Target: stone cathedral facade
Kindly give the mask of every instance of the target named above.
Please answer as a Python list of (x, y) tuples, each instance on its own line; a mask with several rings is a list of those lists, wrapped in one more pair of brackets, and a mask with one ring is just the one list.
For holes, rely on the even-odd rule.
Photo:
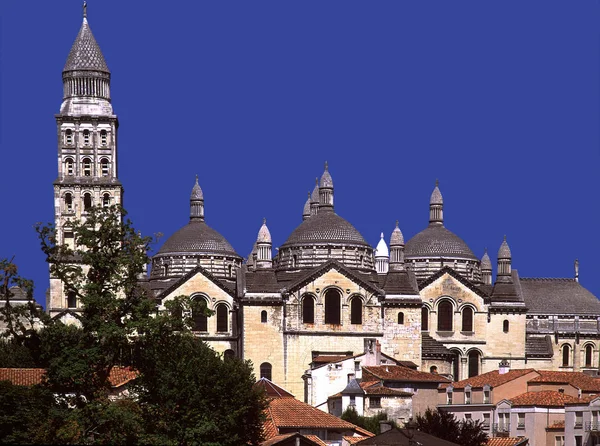
[[(274, 256), (270, 231), (263, 221), (251, 252), (245, 260), (216, 229), (210, 227), (205, 219), (204, 196), (197, 177), (190, 193), (190, 220), (169, 237), (153, 258), (149, 276), (140, 282), (161, 309), (173, 297), (185, 294), (204, 301), (216, 313), (210, 318), (194, 314), (195, 332), (220, 353), (252, 360), (257, 376), (266, 376), (300, 398), (310, 386), (311, 372), (320, 357), (351, 357), (375, 348), (394, 360), (414, 362), (421, 370), (450, 374), (456, 380), (498, 368), (501, 360), (513, 367), (597, 372), (600, 359), (600, 301), (578, 283), (577, 266), (574, 279), (525, 278), (512, 268), (512, 255), (506, 239), (500, 243), (495, 271), (487, 252), (479, 259), (460, 237), (445, 227), (443, 198), (438, 183), (431, 194), (429, 224), (406, 242), (398, 225), (374, 249), (352, 225), (334, 210), (335, 187), (328, 165), (303, 206), (299, 205), (299, 223)], [(63, 71), (64, 98), (57, 118), (58, 176), (54, 184), (55, 221), (60, 242), (73, 243), (68, 221), (82, 217), (89, 206), (122, 203), (122, 189), (117, 170), (117, 142), (118, 120), (111, 105), (109, 69), (85, 17)], [(67, 293), (59, 281), (52, 277), (47, 307), (50, 314), (65, 317), (78, 311), (78, 301)], [(208, 208), (208, 217), (219, 209)]]

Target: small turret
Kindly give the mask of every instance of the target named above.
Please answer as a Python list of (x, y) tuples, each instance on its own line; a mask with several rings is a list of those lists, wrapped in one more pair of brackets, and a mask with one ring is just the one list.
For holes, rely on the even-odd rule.
[(272, 268), (272, 240), (270, 232), (266, 224), (266, 219), (263, 219), (263, 223), (258, 233), (256, 244), (257, 250), (256, 265), (256, 269), (268, 269)]
[(333, 211), (334, 203), (334, 194), (333, 183), (332, 178), (328, 170), (328, 164), (329, 163), (325, 162), (325, 169), (323, 174), (322, 174), (319, 186), (319, 210), (322, 210), (326, 212)]
[(375, 260), (376, 270), (378, 274), (387, 274), (389, 267), (389, 251), (386, 243), (384, 239), (384, 235), (382, 231), (380, 238), (380, 240), (376, 248), (374, 256), (375, 256)]
[(396, 271), (405, 270), (404, 259), (404, 238), (402, 233), (398, 225), (398, 221), (396, 221), (396, 226), (391, 235), (390, 240), (390, 256), (389, 269)]
[(315, 177), (315, 186), (312, 192), (311, 196), (311, 200), (310, 207), (311, 215), (315, 215), (318, 213), (319, 205), (319, 179)]
[(190, 198), (190, 220), (195, 220), (204, 221), (204, 205), (203, 192), (198, 182), (198, 176), (196, 175), (195, 185), (193, 187)]
[(579, 262), (577, 258), (574, 263), (575, 273), (575, 281), (578, 282), (579, 282)]
[(481, 260), (481, 264), (482, 280), (484, 285), (492, 285), (492, 266), (490, 258), (488, 254), (487, 247)]
[(308, 192), (308, 196), (307, 200), (304, 205), (302, 217), (303, 221), (310, 217), (311, 215), (311, 194), (312, 193)]
[(431, 195), (430, 200), (430, 213), (429, 226), (443, 226), (443, 198), (439, 188), (439, 181), (436, 179), (435, 187)]
[(506, 240), (506, 236), (504, 236), (504, 239), (499, 249), (498, 254), (498, 268), (496, 282), (512, 282), (511, 269), (511, 265), (512, 257), (511, 252)]

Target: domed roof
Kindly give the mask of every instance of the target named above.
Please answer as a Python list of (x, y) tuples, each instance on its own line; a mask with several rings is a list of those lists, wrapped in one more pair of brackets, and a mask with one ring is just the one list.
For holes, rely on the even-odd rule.
[(440, 226), (432, 225), (417, 234), (406, 243), (405, 250), (405, 258), (415, 257), (424, 258), (430, 257), (432, 258), (441, 257), (454, 257), (478, 260), (470, 249), (462, 239), (444, 227)]
[(439, 183), (436, 179), (436, 184), (430, 198), (430, 205), (443, 205), (443, 198), (439, 188)]
[(266, 225), (266, 219), (263, 219), (263, 223), (258, 233), (257, 242), (258, 243), (272, 243), (272, 240), (270, 232), (267, 226)]
[(93, 35), (86, 18), (84, 17), (82, 25), (68, 56), (63, 72), (72, 71), (97, 71), (110, 73), (103, 55)]
[(506, 236), (504, 236), (504, 239), (499, 249), (498, 254), (498, 258), (501, 259), (511, 259), (511, 252), (509, 247), (506, 241)]
[(380, 238), (380, 240), (376, 248), (375, 253), (375, 257), (389, 257), (389, 252), (386, 242), (385, 244), (384, 235), (382, 231)]
[(396, 226), (391, 235), (390, 240), (390, 246), (395, 246), (404, 245), (404, 238), (402, 233), (398, 225), (398, 221), (396, 221)]
[(328, 164), (329, 163), (325, 162), (325, 170), (321, 177), (320, 182), (320, 187), (325, 188), (333, 188), (333, 181), (331, 176), (329, 172), (328, 171)]
[(191, 220), (188, 224), (180, 229), (167, 239), (158, 252), (158, 254), (215, 254), (226, 255), (234, 257), (240, 257), (226, 239), (219, 233), (207, 225), (204, 221), (196, 220)]
[(347, 221), (333, 212), (320, 212), (302, 222), (292, 233), (282, 246), (312, 244), (328, 243), (339, 244), (363, 245), (370, 246), (359, 232)]
[(198, 177), (196, 174), (196, 181), (194, 186), (193, 187), (190, 198), (192, 200), (203, 200), (203, 192), (198, 182)]
[(484, 254), (481, 260), (481, 269), (484, 270), (492, 270), (492, 266), (490, 258), (486, 249)]

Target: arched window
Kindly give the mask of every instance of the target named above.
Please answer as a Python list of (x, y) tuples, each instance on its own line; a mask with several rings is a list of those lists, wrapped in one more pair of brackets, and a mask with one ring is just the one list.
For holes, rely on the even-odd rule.
[(270, 363), (265, 362), (260, 365), (260, 378), (264, 378), (270, 380), (271, 382), (272, 378), (272, 367)]
[(90, 193), (85, 193), (83, 203), (84, 201), (84, 209), (85, 211), (89, 211), (91, 209), (92, 205), (92, 198)]
[(64, 197), (65, 210), (69, 212), (73, 210), (73, 203), (72, 194), (70, 193), (66, 193)]
[(109, 176), (109, 162), (107, 158), (103, 158), (101, 161), (101, 172), (103, 177), (105, 177)]
[(224, 360), (230, 360), (235, 358), (235, 352), (231, 349), (226, 349), (224, 353)]
[(341, 308), (340, 295), (338, 291), (331, 289), (326, 291), (325, 296), (325, 324), (341, 324)]
[(351, 324), (362, 324), (362, 300), (358, 297), (354, 297), (351, 301)]
[(227, 269), (227, 273), (228, 277), (232, 277), (232, 265), (228, 265)]
[(459, 381), (460, 379), (460, 374), (461, 354), (457, 351), (453, 351), (452, 354), (452, 367), (453, 381)]
[(421, 316), (421, 330), (423, 331), (427, 331), (429, 330), (428, 326), (429, 320), (429, 309), (426, 307), (422, 307)]
[(465, 307), (462, 312), (462, 331), (465, 332), (472, 332), (473, 330), (473, 309), (470, 307)]
[(508, 320), (504, 320), (503, 323), (503, 331), (504, 333), (508, 333), (509, 331), (509, 322)]
[(437, 371), (437, 365), (436, 367), (435, 365), (430, 367), (430, 372), (431, 374), (435, 374), (439, 373)]
[(303, 323), (308, 324), (306, 323), (314, 324), (314, 298), (309, 295), (305, 295), (302, 301), (302, 319)]
[(398, 323), (399, 325), (403, 325), (404, 323), (404, 314), (403, 312), (399, 312), (397, 316)]
[(452, 304), (448, 301), (444, 301), (439, 304), (438, 309), (438, 331), (453, 331), (453, 325), (452, 321), (453, 315), (453, 308)]
[(292, 257), (292, 267), (296, 267), (297, 263), (297, 256), (295, 253)]
[(267, 323), (267, 311), (263, 310), (262, 312), (261, 310), (261, 323)]
[(107, 193), (106, 192), (103, 196), (103, 207), (109, 207), (110, 205), (110, 195)]
[(476, 376), (479, 374), (479, 370), (480, 356), (479, 352), (475, 350), (472, 351), (468, 353), (468, 368), (469, 378), (472, 377)]
[(73, 176), (74, 174), (74, 162), (72, 158), (66, 158), (65, 161), (65, 175), (69, 176)]
[(192, 306), (192, 317), (195, 331), (206, 332), (208, 331), (207, 317), (204, 313), (203, 309), (207, 307), (207, 300), (201, 297), (195, 297), (195, 305)]
[(587, 344), (585, 348), (585, 367), (590, 367), (592, 366), (593, 358), (593, 347), (591, 344)]
[(86, 129), (83, 132), (84, 145), (90, 145), (90, 131)]
[(228, 319), (228, 309), (226, 305), (221, 303), (217, 306), (216, 310), (217, 324), (217, 332), (228, 332), (229, 328)]
[(101, 130), (100, 135), (101, 141), (101, 145), (106, 146), (107, 144), (107, 131), (105, 130)]
[(82, 164), (83, 162), (83, 175), (86, 176), (91, 176), (91, 162), (90, 158), (84, 158)]
[(73, 143), (73, 133), (71, 129), (67, 129), (65, 132), (65, 143), (68, 145), (72, 145)]
[(67, 307), (70, 308), (77, 308), (77, 300), (76, 293), (73, 291), (69, 291), (67, 295)]
[(570, 350), (570, 346), (567, 344), (562, 347), (562, 367), (566, 367), (570, 366), (570, 357), (571, 355)]

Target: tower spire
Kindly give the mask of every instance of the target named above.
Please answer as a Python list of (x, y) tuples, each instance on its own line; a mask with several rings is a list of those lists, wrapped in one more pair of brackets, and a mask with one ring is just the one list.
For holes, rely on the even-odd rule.
[(256, 242), (257, 254), (255, 268), (258, 269), (267, 269), (272, 268), (272, 240), (270, 232), (266, 224), (266, 218), (263, 218), (263, 223), (258, 233)]
[(203, 192), (198, 182), (198, 174), (195, 178), (195, 183), (192, 189), (190, 197), (190, 220), (204, 221), (204, 203)]
[(390, 254), (389, 269), (395, 271), (401, 271), (405, 269), (404, 260), (404, 246), (405, 244), (403, 235), (400, 229), (398, 220), (396, 220), (396, 225), (391, 235), (390, 240)]
[(334, 193), (333, 185), (333, 181), (331, 175), (328, 170), (328, 164), (326, 160), (324, 168), (324, 172), (321, 177), (319, 187), (319, 210), (323, 209), (325, 212), (333, 211), (333, 191)]
[(443, 198), (439, 188), (439, 181), (440, 180), (436, 179), (435, 186), (430, 198), (430, 213), (429, 226), (443, 226)]

